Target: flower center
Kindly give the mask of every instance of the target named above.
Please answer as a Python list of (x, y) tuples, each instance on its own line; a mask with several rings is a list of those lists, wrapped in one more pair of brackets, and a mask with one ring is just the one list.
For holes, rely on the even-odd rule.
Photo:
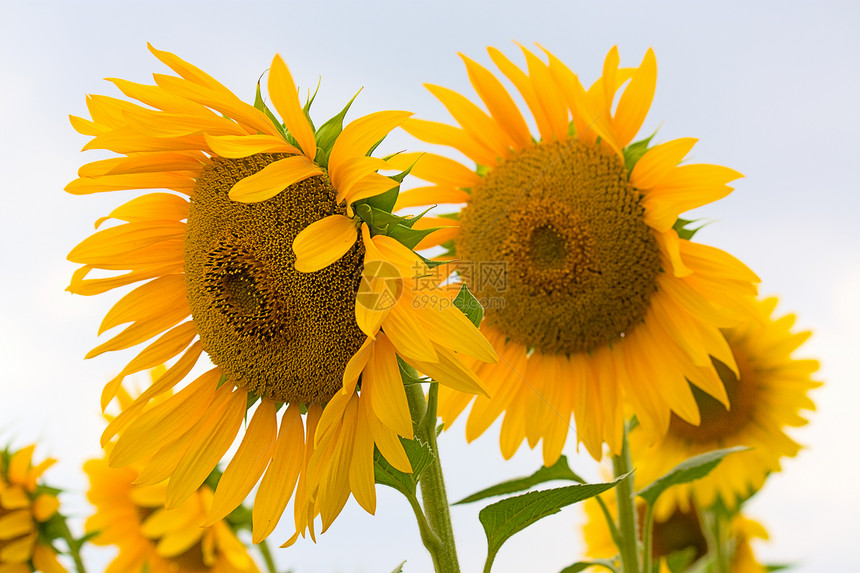
[(464, 261), (484, 265), (502, 265), (504, 280), (486, 280), (489, 273), (479, 270), (464, 279), (479, 299), (486, 302), (488, 323), (512, 340), (543, 353), (568, 353), (589, 351), (620, 339), (645, 316), (660, 268), (659, 246), (645, 220), (638, 193), (631, 187), (625, 167), (618, 158), (597, 146), (570, 141), (537, 145), (492, 170), (472, 191), (471, 199), (461, 216), (461, 237), (456, 249)]
[(242, 159), (214, 158), (198, 179), (190, 205), (185, 242), (185, 268), (188, 299), (203, 347), (217, 366), (235, 382), (258, 395), (282, 402), (325, 403), (340, 387), (345, 366), (365, 338), (355, 322), (355, 299), (362, 269), (364, 248), (360, 241), (337, 262), (315, 273), (299, 273), (294, 267), (293, 238), (309, 224), (330, 215), (344, 211), (335, 204), (335, 191), (326, 176), (317, 176), (287, 187), (283, 192), (264, 202), (244, 204), (230, 200), (227, 192), (237, 182), (256, 173), (284, 155), (262, 154)]
[(712, 357), (712, 362), (726, 389), (730, 407), (729, 411), (717, 400), (696, 387), (691, 385), (701, 416), (700, 426), (694, 426), (684, 421), (673, 414), (670, 422), (669, 433), (692, 442), (707, 443), (723, 440), (745, 430), (751, 422), (759, 392), (756, 373), (746, 355), (735, 345), (731, 345), (731, 338), (727, 337), (739, 368), (740, 378), (726, 365)]
[[(669, 555), (692, 547), (695, 552), (691, 563), (696, 561), (707, 553), (707, 541), (704, 537), (699, 519), (694, 511), (685, 512), (677, 510), (664, 521), (654, 521), (652, 543), (652, 550), (655, 560)], [(640, 525), (644, 525), (644, 505), (640, 514)]]

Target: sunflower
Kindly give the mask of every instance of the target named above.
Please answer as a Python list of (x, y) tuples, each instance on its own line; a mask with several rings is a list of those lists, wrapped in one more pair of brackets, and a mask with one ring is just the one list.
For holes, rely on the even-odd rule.
[(135, 485), (139, 472), (135, 465), (122, 468), (110, 468), (106, 458), (88, 460), (83, 467), (89, 477), (90, 487), (87, 496), (97, 511), (87, 519), (85, 527), (88, 533), (95, 533), (92, 542), (97, 545), (116, 545), (120, 552), (106, 569), (106, 573), (115, 573), (146, 570), (155, 573), (258, 573), (259, 570), (229, 524), (223, 519), (206, 526), (206, 518), (213, 499), (212, 489), (205, 484), (179, 505), (169, 510), (164, 508), (167, 485), (163, 483), (149, 486)]
[(810, 336), (811, 332), (792, 332), (795, 315), (774, 316), (777, 298), (758, 300), (753, 314), (742, 324), (723, 332), (739, 369), (738, 375), (717, 358), (712, 359), (728, 393), (730, 409), (693, 387), (702, 418), (699, 426), (694, 426), (673, 415), (668, 432), (662, 441), (650, 445), (646, 436), (635, 429), (630, 436), (637, 484), (648, 484), (685, 459), (712, 450), (735, 446), (747, 446), (752, 449), (726, 457), (706, 478), (672, 488), (658, 501), (657, 512), (664, 515), (677, 507), (687, 511), (690, 499), (707, 508), (719, 500), (730, 509), (761, 488), (769, 474), (780, 470), (780, 459), (797, 455), (801, 446), (785, 433), (786, 427), (800, 427), (808, 422), (800, 411), (816, 409), (808, 395), (808, 391), (821, 385), (811, 377), (818, 368), (817, 360), (793, 358), (793, 354)]
[[(102, 391), (102, 408), (112, 400), (125, 376), (171, 361), (168, 369), (110, 424), (102, 437), (103, 446), (120, 433), (108, 463), (116, 468), (148, 459), (137, 482), (149, 486), (168, 479), (165, 506), (175, 509), (194, 495), (233, 443), (246, 416), (251, 420), (216, 489), (206, 523), (212, 525), (240, 504), (259, 480), (253, 511), (254, 541), (270, 535), (290, 499), (294, 498), (295, 539), (309, 530), (312, 538), (317, 515), (327, 529), (351, 495), (371, 514), (376, 502), (373, 472), (374, 447), (399, 471), (412, 471), (399, 437), (413, 438), (412, 424), (397, 359), (460, 391), (483, 392), (480, 382), (462, 359), (495, 360), (494, 350), (459, 309), (449, 305), (411, 306), (427, 264), (403, 243), (428, 233), (410, 229), (415, 221), (390, 215), (401, 177), (378, 173), (391, 168), (385, 160), (367, 155), (387, 133), (411, 114), (398, 111), (377, 112), (341, 126), (347, 108), (315, 130), (285, 62), (276, 55), (269, 71), (268, 94), (283, 124), (263, 101), (258, 85), (256, 106), (245, 103), (209, 75), (172, 54), (151, 48), (154, 55), (179, 75), (154, 74), (155, 86), (110, 79), (132, 101), (93, 94), (86, 99), (91, 119), (72, 117), (73, 127), (92, 138), (83, 149), (106, 149), (121, 156), (85, 164), (65, 190), (75, 195), (133, 189), (166, 189), (134, 198), (95, 223), (98, 229), (109, 218), (120, 222), (91, 235), (71, 251), (69, 260), (83, 265), (73, 276), (68, 291), (89, 296), (140, 282), (106, 314), (99, 332), (131, 323), (88, 354), (87, 358), (148, 343)], [(159, 404), (151, 401), (184, 381), (205, 352), (214, 366)], [(87, 278), (97, 268), (110, 276)]]
[[(571, 415), (575, 416), (577, 437), (594, 457), (601, 458), (603, 442), (615, 453), (620, 451), (624, 397), (650, 435), (661, 436), (668, 429), (672, 412), (692, 425), (700, 422), (696, 398), (687, 381), (726, 404), (727, 396), (709, 356), (716, 356), (734, 370), (736, 366), (719, 328), (733, 326), (756, 292), (757, 276), (744, 265), (723, 251), (691, 241), (679, 214), (726, 196), (733, 189), (726, 184), (742, 175), (717, 165), (678, 165), (697, 141), (686, 137), (650, 147), (650, 138), (633, 143), (649, 109), (656, 85), (656, 60), (650, 48), (638, 68), (621, 68), (615, 47), (606, 56), (602, 76), (587, 91), (568, 68), (547, 51), (548, 64), (523, 47), (528, 70), (521, 70), (499, 51), (489, 47), (490, 57), (523, 97), (538, 127), (539, 139), (534, 138), (510, 94), (490, 71), (463, 55), (468, 75), (487, 111), (450, 89), (427, 85), (460, 126), (415, 119), (406, 120), (402, 128), (420, 140), (457, 150), (471, 161), (468, 166), (437, 154), (423, 154), (411, 173), (431, 184), (401, 193), (397, 208), (444, 203), (465, 203), (457, 220), (439, 217), (437, 223), (449, 222), (444, 232), (428, 237), (419, 247), (430, 247), (442, 239), (463, 281), (487, 308), (481, 329), (500, 354), (498, 365), (474, 365), (490, 396), (476, 398), (465, 426), (470, 441), (483, 433), (502, 413), (501, 452), (508, 459), (526, 439), (533, 449), (542, 438), (544, 461), (549, 465), (559, 457), (567, 437)], [(443, 390), (440, 394), (440, 414), (449, 426), (474, 397)], [(407, 164), (418, 156), (406, 155), (397, 159)]]
[[(708, 555), (708, 541), (698, 514), (692, 507), (685, 510), (677, 509), (670, 514), (654, 520), (651, 549), (654, 563), (660, 563), (660, 573), (670, 573), (665, 559), (679, 552), (687, 553), (691, 564)], [(756, 559), (750, 543), (755, 538), (768, 539), (768, 534), (761, 524), (740, 514), (736, 514), (731, 519), (729, 526), (729, 541), (733, 549), (730, 560), (730, 573), (763, 573), (767, 570)], [(586, 556), (591, 559), (613, 558), (619, 552), (613, 541), (603, 513), (596, 499), (585, 500), (583, 505), (587, 520), (582, 530), (586, 548)], [(616, 518), (616, 508), (614, 496), (607, 496), (604, 500), (611, 515)], [(638, 499), (637, 508), (641, 525), (644, 520), (644, 504)], [(641, 536), (643, 527), (638, 528)]]
[(7, 449), (0, 452), (0, 570), (4, 573), (27, 573), (40, 570), (45, 573), (66, 573), (66, 569), (58, 562), (56, 549), (51, 544), (53, 537), (47, 530), (48, 522), (56, 516), (59, 508), (58, 491), (38, 483), (39, 478), (57, 460), (47, 459), (34, 466), (31, 461), (35, 446), (31, 445), (13, 452)]

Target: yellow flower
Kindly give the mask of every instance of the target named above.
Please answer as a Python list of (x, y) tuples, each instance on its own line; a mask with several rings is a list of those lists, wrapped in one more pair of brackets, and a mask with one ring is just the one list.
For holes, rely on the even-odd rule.
[[(690, 507), (686, 510), (677, 509), (667, 516), (655, 519), (652, 531), (652, 551), (653, 563), (660, 563), (660, 573), (670, 573), (665, 559), (675, 552), (689, 551), (692, 563), (708, 555), (708, 542), (699, 517), (694, 508)], [(730, 573), (765, 573), (766, 569), (756, 559), (750, 543), (753, 538), (768, 539), (768, 534), (761, 524), (740, 514), (736, 514), (731, 520), (729, 526), (729, 541), (733, 549), (730, 561)], [(587, 520), (582, 530), (586, 548), (586, 556), (590, 559), (600, 559), (611, 558), (618, 554), (618, 550), (613, 541), (603, 513), (596, 499), (592, 498), (585, 501), (583, 505)], [(604, 500), (613, 519), (617, 518), (615, 496), (605, 496)], [(643, 534), (645, 505), (638, 499), (637, 507), (639, 518), (639, 536)]]
[(795, 315), (774, 317), (777, 298), (768, 298), (757, 302), (754, 313), (743, 323), (723, 332), (739, 368), (739, 377), (717, 358), (713, 362), (725, 385), (729, 399), (730, 409), (697, 389), (693, 389), (702, 414), (701, 425), (693, 426), (673, 416), (666, 438), (651, 445), (646, 436), (635, 430), (631, 435), (631, 449), (634, 459), (637, 484), (646, 485), (685, 459), (712, 450), (735, 446), (749, 446), (751, 450), (729, 455), (705, 478), (669, 489), (658, 501), (657, 512), (664, 515), (679, 507), (686, 511), (692, 499), (701, 507), (711, 506), (718, 498), (729, 508), (761, 488), (770, 472), (780, 471), (780, 459), (797, 455), (800, 446), (785, 433), (786, 427), (798, 427), (808, 423), (800, 411), (816, 409), (807, 392), (821, 385), (811, 377), (818, 368), (818, 360), (793, 358), (793, 354), (810, 336), (811, 332), (792, 332)]
[[(528, 69), (521, 70), (495, 48), (489, 48), (490, 57), (526, 102), (540, 133), (536, 141), (511, 96), (492, 72), (463, 56), (470, 79), (487, 111), (450, 89), (428, 85), (460, 127), (412, 118), (404, 123), (404, 130), (429, 143), (444, 145), (467, 156), (477, 168), (429, 153), (422, 156), (411, 173), (432, 185), (401, 193), (397, 208), (444, 203), (465, 203), (458, 222), (447, 219), (448, 228), (421, 243), (422, 248), (444, 240), (463, 280), (487, 309), (481, 329), (500, 354), (498, 365), (475, 365), (491, 396), (476, 398), (465, 426), (468, 441), (480, 436), (502, 412), (501, 453), (510, 458), (525, 439), (532, 448), (542, 439), (545, 464), (556, 461), (566, 441), (571, 415), (575, 416), (577, 437), (597, 459), (605, 442), (614, 453), (620, 451), (624, 397), (649, 433), (658, 437), (667, 431), (672, 412), (693, 425), (700, 421), (697, 405), (687, 379), (725, 404), (727, 397), (709, 356), (736, 367), (719, 329), (733, 325), (756, 292), (757, 275), (726, 252), (687, 240), (678, 215), (726, 196), (733, 189), (726, 184), (742, 175), (728, 168), (704, 164), (679, 165), (697, 141), (687, 137), (647, 148), (650, 139), (632, 144), (645, 118), (656, 86), (656, 60), (650, 48), (638, 68), (621, 68), (615, 47), (606, 57), (602, 76), (586, 91), (577, 76), (547, 51), (548, 64), (523, 47)], [(447, 391), (440, 392), (440, 414), (448, 424), (466, 408), (473, 396)], [(417, 155), (396, 158), (406, 164)]]
[(59, 505), (55, 490), (43, 487), (37, 483), (43, 472), (55, 463), (55, 459), (47, 459), (34, 466), (31, 461), (35, 446), (31, 445), (14, 452), (7, 450), (0, 452), (0, 573), (29, 573), (36, 570), (45, 573), (66, 573), (66, 569), (57, 561), (57, 552), (42, 530), (44, 524), (58, 513)]
[[(191, 498), (233, 443), (251, 405), (257, 403), (243, 437), (214, 494), (206, 524), (215, 523), (243, 501), (258, 481), (253, 517), (255, 543), (269, 535), (293, 497), (296, 535), (314, 534), (314, 519), (321, 514), (323, 531), (334, 521), (351, 493), (368, 512), (375, 511), (374, 446), (397, 470), (412, 471), (398, 436), (412, 438), (412, 425), (396, 357), (460, 391), (483, 392), (478, 379), (462, 360), (464, 356), (493, 361), (496, 353), (455, 306), (412, 308), (410, 302), (420, 290), (411, 275), (424, 273), (424, 263), (408, 248), (388, 235), (376, 234), (354, 211), (355, 202), (397, 193), (398, 181), (377, 172), (392, 168), (384, 160), (366, 155), (386, 134), (411, 114), (397, 111), (377, 112), (341, 127), (345, 110), (315, 130), (300, 103), (293, 80), (281, 57), (273, 58), (267, 91), (284, 124), (263, 104), (247, 105), (209, 75), (172, 54), (152, 49), (153, 53), (180, 76), (154, 74), (155, 86), (111, 79), (125, 95), (142, 103), (94, 95), (87, 98), (91, 119), (71, 118), (76, 130), (93, 137), (84, 149), (106, 149), (122, 156), (86, 164), (66, 190), (76, 194), (159, 187), (176, 193), (148, 193), (123, 204), (95, 225), (114, 219), (121, 223), (96, 232), (72, 250), (68, 259), (81, 265), (67, 290), (88, 296), (142, 281), (107, 313), (99, 331), (132, 323), (89, 353), (88, 357), (148, 343), (103, 390), (102, 408), (112, 400), (125, 376), (176, 359), (167, 370), (109, 425), (102, 438), (103, 445), (120, 433), (109, 463), (116, 468), (149, 458), (137, 483), (152, 485), (169, 478), (165, 502), (171, 510)], [(184, 381), (204, 351), (215, 366), (160, 404), (150, 401)], [(86, 278), (93, 269), (128, 272), (108, 277)], [(393, 289), (400, 297), (379, 298)]]
[(216, 573), (258, 573), (259, 570), (227, 522), (221, 519), (209, 525), (206, 519), (214, 494), (208, 485), (203, 485), (183, 502), (170, 510), (164, 508), (167, 483), (145, 486), (134, 484), (139, 475), (138, 464), (122, 468), (109, 468), (107, 458), (88, 460), (84, 466), (91, 482), (87, 497), (97, 510), (86, 522), (86, 532), (98, 532), (91, 540), (95, 545), (116, 545), (120, 552), (106, 569), (106, 573), (121, 573), (146, 570), (152, 573), (198, 573), (206, 571)]

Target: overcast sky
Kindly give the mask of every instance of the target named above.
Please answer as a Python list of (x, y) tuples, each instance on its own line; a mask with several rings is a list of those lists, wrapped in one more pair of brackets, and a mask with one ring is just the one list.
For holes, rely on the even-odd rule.
[[(84, 353), (97, 344), (96, 328), (116, 296), (78, 297), (63, 292), (74, 266), (64, 260), (68, 250), (92, 231), (92, 223), (123, 199), (116, 194), (75, 198), (61, 191), (82, 163), (98, 157), (78, 152), (86, 140), (70, 129), (67, 114), (85, 114), (85, 93), (114, 93), (104, 76), (149, 82), (151, 73), (166, 71), (146, 49), (146, 41), (177, 54), (211, 73), (243, 98), (252, 98), (256, 80), (278, 52), (285, 58), (300, 86), (313, 87), (323, 77), (314, 117), (331, 117), (362, 86), (351, 117), (382, 109), (410, 109), (425, 118), (447, 121), (444, 110), (421, 85), (428, 81), (472, 95), (458, 50), (490, 66), (485, 47), (492, 44), (518, 59), (515, 41), (544, 44), (588, 82), (596, 78), (609, 47), (618, 44), (623, 65), (637, 65), (649, 45), (655, 49), (659, 69), (657, 93), (642, 134), (660, 127), (659, 141), (685, 136), (700, 138), (692, 161), (727, 165), (745, 174), (732, 195), (696, 214), (717, 220), (696, 238), (739, 256), (762, 277), (761, 293), (781, 296), (780, 312), (797, 311), (800, 325), (816, 333), (800, 354), (821, 358), (826, 386), (813, 395), (819, 407), (810, 426), (792, 434), (809, 447), (771, 479), (749, 510), (771, 530), (772, 542), (757, 547), (766, 560), (799, 562), (798, 573), (860, 570), (856, 541), (859, 504), (856, 418), (860, 395), (856, 325), (860, 319), (860, 233), (856, 230), (860, 199), (855, 168), (859, 154), (858, 4), (854, 3), (511, 2), (319, 2), (226, 3), (210, 2), (0, 2), (0, 157), (4, 200), (0, 209), (2, 279), (0, 283), (0, 442), (12, 439), (18, 446), (38, 440), (40, 454), (62, 458), (48, 476), (70, 492), (64, 498), (73, 513), (84, 513), (82, 461), (98, 453), (100, 388), (132, 356), (128, 351), (84, 362)], [(405, 500), (381, 487), (377, 517), (367, 516), (353, 501), (317, 545), (307, 542), (276, 552), (279, 563), (300, 573), (389, 571), (406, 558), (408, 573), (432, 569)], [(498, 426), (469, 447), (464, 444), (462, 421), (440, 440), (453, 500), (503, 479), (534, 472), (540, 456), (526, 449), (505, 464), (497, 451)], [(580, 510), (571, 507), (513, 538), (500, 552), (494, 572), (557, 571), (580, 557)], [(486, 551), (475, 506), (453, 510), (464, 571), (479, 571)], [(389, 140), (388, 149), (415, 148), (415, 142), (400, 133)], [(571, 452), (577, 470), (594, 477), (594, 463)], [(87, 557), (102, 564), (106, 553), (93, 550)], [(277, 531), (273, 541), (292, 531), (288, 524)]]

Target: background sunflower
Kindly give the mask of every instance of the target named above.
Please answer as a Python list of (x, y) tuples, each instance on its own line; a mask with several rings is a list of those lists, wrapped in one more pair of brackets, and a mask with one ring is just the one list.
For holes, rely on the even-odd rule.
[[(70, 489), (85, 491), (86, 481), (78, 468), (85, 459), (99, 456), (97, 441), (103, 427), (95, 406), (104, 380), (118, 372), (127, 360), (80, 361), (92, 345), (92, 336), (81, 336), (81, 324), (96, 324), (109, 302), (68, 296), (63, 290), (74, 265), (62, 262), (70, 245), (82, 237), (82, 221), (117, 204), (111, 197), (97, 198), (87, 206), (60, 191), (80, 166), (83, 139), (68, 128), (67, 113), (85, 114), (82, 94), (103, 91), (103, 76), (121, 76), (145, 83), (153, 67), (145, 42), (168, 48), (199, 64), (246, 99), (273, 53), (284, 54), (299, 85), (314, 86), (320, 73), (326, 80), (315, 104), (321, 116), (336, 114), (361, 85), (367, 88), (350, 112), (354, 118), (378, 109), (439, 110), (436, 99), (421, 86), (428, 81), (470, 94), (457, 50), (479, 59), (488, 44), (514, 55), (513, 37), (530, 47), (537, 40), (586, 78), (597, 78), (605, 54), (613, 44), (632, 57), (653, 46), (660, 65), (658, 90), (643, 134), (658, 128), (664, 140), (693, 135), (702, 138), (692, 161), (729, 165), (746, 175), (732, 195), (709, 208), (708, 215), (720, 221), (700, 231), (701, 241), (719, 246), (749, 264), (763, 280), (762, 292), (779, 292), (783, 308), (798, 311), (800, 329), (815, 327), (807, 351), (822, 360), (821, 378), (829, 384), (815, 394), (819, 409), (812, 424), (794, 435), (810, 446), (773, 478), (749, 511), (767, 517), (773, 542), (761, 546), (761, 559), (799, 561), (797, 573), (860, 569), (845, 516), (860, 514), (860, 491), (821, 487), (835, 476), (860, 472), (858, 461), (842, 454), (860, 449), (860, 438), (848, 431), (860, 399), (860, 366), (856, 363), (860, 235), (854, 220), (860, 208), (854, 164), (860, 150), (856, 101), (860, 100), (860, 83), (854, 63), (860, 56), (853, 23), (860, 19), (860, 9), (853, 3), (780, 4), (776, 19), (773, 6), (738, 2), (714, 4), (616, 2), (609, 6), (543, 2), (528, 10), (513, 1), (412, 5), (383, 0), (368, 4), (345, 2), (324, 5), (260, 2), (251, 10), (224, 2), (155, 4), (66, 2), (6, 3), (0, 39), (0, 120), (4, 192), (0, 221), (4, 281), (0, 281), (0, 350), (5, 374), (0, 386), (0, 421), (5, 436), (14, 427), (18, 446), (44, 438), (45, 454), (63, 458), (51, 475)], [(397, 495), (380, 489), (376, 518), (350, 505), (320, 543), (294, 546), (282, 566), (314, 563), (321, 571), (347, 568), (390, 571), (402, 557), (365, 551), (366, 539), (353, 533), (397, 523), (378, 533), (419, 571), (432, 567), (411, 524), (411, 514)], [(501, 462), (494, 439), (464, 445), (454, 431), (440, 437), (452, 500), (509, 477), (531, 474), (541, 462), (540, 452), (521, 451), (508, 463)], [(564, 512), (511, 539), (498, 559), (498, 571), (521, 571), (540, 553), (543, 570), (559, 570), (570, 564), (571, 524)], [(480, 569), (483, 548), (484, 536), (473, 506), (458, 506), (453, 511), (466, 571)], [(66, 495), (70, 513), (88, 514), (83, 496)], [(405, 137), (386, 141), (388, 152), (409, 148)], [(572, 459), (574, 469), (590, 467), (591, 462)]]

